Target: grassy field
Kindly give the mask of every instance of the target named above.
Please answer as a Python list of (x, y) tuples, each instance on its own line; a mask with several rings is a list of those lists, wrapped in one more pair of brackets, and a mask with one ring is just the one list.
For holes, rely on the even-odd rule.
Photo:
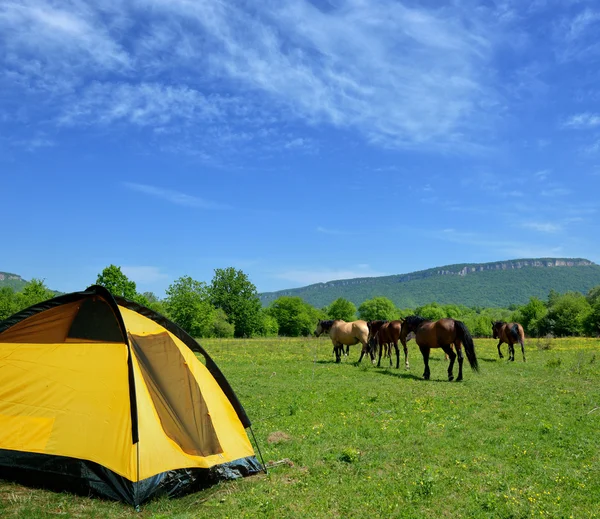
[(411, 370), (378, 369), (365, 362), (357, 367), (358, 348), (351, 348), (350, 359), (334, 365), (329, 339), (273, 339), (265, 340), (208, 340), (203, 343), (230, 381), (247, 410), (266, 461), (291, 460), (272, 468), (268, 474), (225, 483), (181, 499), (161, 499), (146, 504), (140, 513), (118, 503), (29, 489), (0, 481), (0, 518), (66, 517), (91, 518), (293, 517), (522, 518), (600, 518), (600, 339), (528, 340), (526, 364), (517, 349), (515, 363), (498, 360), (494, 340), (475, 339), (481, 373), (472, 373), (465, 359), (464, 382), (446, 382), (446, 365), (441, 351), (434, 350), (431, 366), (432, 381), (422, 381), (423, 362), (414, 341), (409, 342)]

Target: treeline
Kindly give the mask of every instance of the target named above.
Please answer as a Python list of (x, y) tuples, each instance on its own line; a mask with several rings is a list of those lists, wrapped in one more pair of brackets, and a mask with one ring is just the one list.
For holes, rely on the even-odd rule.
[[(312, 334), (319, 319), (370, 320), (392, 320), (416, 314), (432, 320), (448, 317), (463, 321), (475, 337), (491, 337), (491, 322), (497, 320), (521, 322), (528, 336), (596, 336), (600, 334), (600, 286), (595, 287), (585, 295), (578, 292), (559, 293), (551, 289), (546, 301), (532, 296), (526, 305), (503, 308), (468, 307), (461, 305), (431, 303), (413, 308), (399, 308), (387, 297), (375, 297), (365, 301), (357, 307), (352, 302), (340, 297), (328, 306), (318, 309), (296, 296), (281, 296), (264, 309), (261, 305), (256, 288), (243, 271), (234, 268), (216, 269), (210, 284), (195, 280), (188, 276), (182, 276), (168, 287), (165, 298), (161, 299), (151, 292), (139, 293), (134, 281), (128, 279), (118, 266), (110, 265), (98, 275), (95, 283), (104, 286), (114, 294), (137, 302), (173, 320), (194, 337), (217, 337), (306, 336)], [(28, 307), (55, 296), (41, 280), (33, 279), (19, 293), (8, 287), (0, 288), (0, 320)]]

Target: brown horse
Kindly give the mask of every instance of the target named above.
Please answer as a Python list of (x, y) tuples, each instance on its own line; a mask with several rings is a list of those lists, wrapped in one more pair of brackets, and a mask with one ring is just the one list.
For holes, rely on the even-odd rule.
[[(437, 321), (431, 321), (419, 316), (413, 315), (405, 318), (402, 324), (400, 338), (402, 343), (406, 348), (406, 338), (410, 332), (414, 332), (416, 341), (421, 351), (425, 366), (424, 377), (427, 381), (430, 377), (429, 358), (431, 348), (442, 348), (449, 358), (448, 377), (449, 381), (454, 380), (453, 368), (456, 357), (458, 356), (459, 369), (457, 381), (462, 381), (462, 368), (463, 362), (462, 345), (464, 345), (467, 358), (473, 370), (478, 371), (478, 363), (472, 338), (466, 326), (460, 321), (448, 318), (441, 319)], [(452, 343), (456, 350), (456, 354), (452, 348)]]
[(493, 339), (500, 339), (497, 346), (500, 359), (504, 357), (499, 346), (504, 342), (508, 344), (509, 356), (509, 361), (514, 361), (515, 353), (514, 344), (518, 342), (521, 346), (524, 363), (526, 361), (524, 347), (524, 333), (523, 328), (520, 324), (515, 322), (493, 321), (492, 323)]
[(332, 341), (336, 358), (336, 363), (340, 363), (344, 345), (349, 349), (349, 346), (361, 343), (362, 347), (361, 354), (358, 362), (360, 363), (365, 353), (369, 353), (373, 362), (374, 358), (373, 353), (368, 351), (368, 346), (369, 330), (366, 321), (361, 320), (350, 322), (346, 322), (342, 320), (319, 320), (314, 334), (318, 337), (324, 333), (328, 333)]
[[(399, 369), (399, 354), (398, 341), (400, 337), (402, 322), (401, 320), (387, 321), (377, 320), (368, 322), (370, 340), (369, 341), (370, 351), (376, 351), (379, 346), (379, 353), (377, 367), (380, 367), (380, 364), (384, 346), (393, 346), (396, 354), (396, 369)], [(409, 369), (407, 346), (404, 343), (405, 368)], [(390, 354), (390, 367), (392, 364), (392, 359)]]

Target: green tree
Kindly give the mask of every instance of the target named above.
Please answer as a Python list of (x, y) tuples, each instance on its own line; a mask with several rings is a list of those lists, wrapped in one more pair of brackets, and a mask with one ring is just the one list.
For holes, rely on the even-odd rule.
[(426, 305), (415, 308), (415, 313), (420, 316), (426, 319), (434, 321), (447, 317), (445, 309), (435, 301)]
[(347, 322), (355, 321), (356, 317), (356, 306), (351, 302), (343, 298), (338, 298), (329, 306), (327, 310), (327, 314), (330, 319), (341, 319)]
[(122, 272), (121, 268), (112, 264), (105, 268), (97, 277), (96, 284), (103, 286), (109, 290), (113, 295), (123, 297), (127, 299), (134, 300), (138, 294), (136, 290), (136, 282), (132, 281)]
[(321, 316), (319, 312), (299, 297), (282, 296), (272, 302), (268, 309), (269, 314), (275, 318), (278, 324), (279, 335), (290, 336), (303, 336), (310, 335), (314, 330), (317, 322)]
[(359, 318), (366, 321), (377, 320), (394, 320), (398, 313), (398, 311), (392, 301), (385, 297), (377, 297), (364, 301), (358, 308), (358, 312)]
[(597, 298), (591, 306), (590, 310), (588, 314), (584, 319), (584, 329), (587, 335), (591, 336), (596, 337), (600, 336), (600, 298)]
[(200, 337), (210, 335), (210, 327), (213, 320), (213, 315), (215, 308), (211, 305), (207, 287), (205, 283), (196, 281), (189, 276), (183, 276), (170, 285), (166, 291), (167, 297), (165, 301), (167, 310), (171, 319), (182, 327), (186, 332), (195, 337)]
[(54, 297), (54, 293), (50, 290), (46, 286), (43, 280), (33, 278), (26, 286), (25, 286), (21, 292), (17, 294), (17, 303), (20, 308), (18, 310), (23, 309), (41, 302), (45, 301)]
[(539, 299), (535, 297), (530, 297), (529, 302), (525, 305), (520, 307), (510, 318), (511, 321), (519, 322), (523, 327), (526, 334), (531, 336), (538, 337), (548, 331), (547, 328), (547, 321), (546, 317), (548, 312), (547, 306)]
[(230, 338), (234, 337), (234, 333), (235, 329), (233, 324), (229, 322), (228, 318), (224, 311), (219, 308), (214, 311), (212, 315), (212, 321), (210, 324), (210, 328), (209, 333), (210, 337), (225, 338)]
[(598, 285), (589, 290), (588, 294), (586, 296), (588, 303), (592, 306), (598, 301), (600, 301), (600, 285)]
[(0, 288), (0, 320), (6, 319), (12, 315), (20, 310), (14, 290), (10, 287), (7, 286)]
[(269, 313), (268, 309), (261, 309), (259, 320), (259, 327), (257, 332), (259, 336), (268, 337), (277, 337), (279, 330), (279, 325), (275, 317)]
[(236, 337), (249, 337), (256, 334), (260, 325), (259, 320), (261, 305), (255, 285), (251, 282), (245, 273), (232, 267), (222, 269), (215, 269), (215, 274), (209, 287), (210, 302), (217, 308), (221, 308), (234, 324)]
[(584, 334), (584, 325), (592, 308), (583, 294), (576, 292), (569, 292), (554, 297), (552, 306), (548, 309), (548, 318), (553, 324), (553, 334), (559, 336), (576, 336)]

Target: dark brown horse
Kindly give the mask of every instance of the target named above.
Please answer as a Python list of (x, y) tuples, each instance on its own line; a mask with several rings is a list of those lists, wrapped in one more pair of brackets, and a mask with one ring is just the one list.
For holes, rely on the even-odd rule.
[[(361, 342), (362, 348), (359, 363), (362, 359), (364, 354), (368, 352), (368, 343), (369, 331), (366, 321), (361, 320), (350, 322), (339, 320), (320, 320), (317, 324), (314, 334), (318, 337), (325, 332), (329, 335), (333, 345), (333, 351), (336, 357), (336, 363), (341, 362), (341, 356), (344, 350), (344, 346), (347, 346), (346, 355), (350, 346)], [(369, 352), (372, 360), (374, 360), (374, 354)]]
[(515, 353), (514, 344), (518, 342), (521, 346), (524, 363), (526, 361), (524, 347), (524, 332), (522, 326), (518, 323), (514, 322), (494, 321), (492, 323), (493, 339), (500, 339), (497, 346), (500, 359), (504, 357), (499, 346), (504, 342), (508, 344), (509, 356), (509, 361), (514, 361)]
[[(448, 371), (448, 378), (450, 382), (454, 379), (453, 368), (456, 357), (458, 356), (459, 369), (457, 381), (462, 380), (462, 368), (463, 362), (462, 345), (464, 345), (467, 358), (473, 370), (478, 371), (478, 363), (472, 338), (466, 326), (460, 321), (448, 318), (441, 319), (437, 321), (430, 321), (420, 316), (412, 315), (404, 319), (401, 330), (400, 339), (402, 343), (406, 348), (406, 338), (410, 332), (414, 332), (416, 341), (421, 351), (425, 366), (424, 377), (427, 381), (430, 377), (429, 358), (431, 348), (442, 348), (450, 360)], [(456, 350), (456, 354), (452, 348), (452, 343)]]
[[(376, 351), (378, 346), (379, 352), (377, 367), (380, 367), (380, 364), (384, 346), (393, 346), (396, 354), (396, 369), (399, 369), (399, 354), (398, 341), (400, 337), (402, 322), (401, 320), (387, 321), (377, 320), (368, 322), (369, 334), (370, 339), (369, 342), (370, 351)], [(408, 350), (406, 345), (404, 343), (405, 366), (409, 370), (408, 355)], [(390, 354), (390, 365), (392, 365), (392, 360)]]

